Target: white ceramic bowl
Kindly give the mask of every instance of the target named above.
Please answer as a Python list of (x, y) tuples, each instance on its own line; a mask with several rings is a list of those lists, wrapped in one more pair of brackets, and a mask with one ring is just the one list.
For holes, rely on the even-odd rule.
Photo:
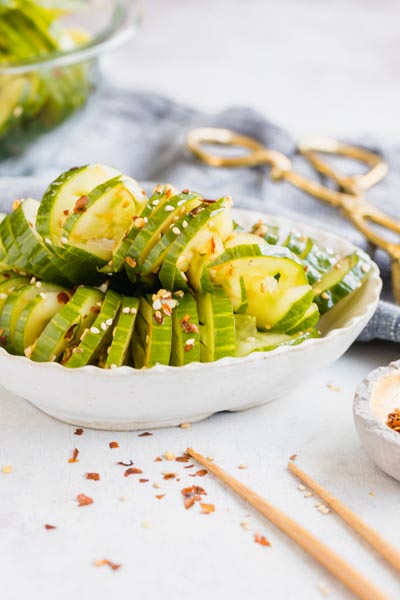
[[(381, 288), (378, 267), (370, 260), (372, 267), (369, 279), (350, 299), (345, 300), (321, 319), (319, 325), (324, 337), (308, 340), (299, 346), (282, 347), (272, 351), (255, 353), (243, 358), (225, 358), (213, 363), (194, 363), (181, 367), (157, 366), (148, 370), (135, 370), (129, 367), (123, 367), (113, 370), (104, 370), (91, 366), (73, 370), (54, 363), (35, 363), (24, 357), (12, 356), (0, 348), (0, 362), (1, 382), (6, 389), (24, 398), (49, 415), (75, 425), (108, 430), (134, 430), (178, 425), (187, 422), (195, 422), (223, 410), (238, 411), (266, 403), (293, 389), (303, 381), (339, 358), (356, 339), (375, 311)], [(286, 219), (267, 216), (253, 211), (234, 210), (234, 218), (246, 228), (261, 218), (280, 226), (283, 232), (295, 228), (313, 237), (322, 245), (333, 249), (341, 255), (349, 254), (356, 249), (353, 245), (333, 234)]]
[(388, 415), (396, 409), (400, 409), (400, 359), (386, 367), (381, 367), (371, 372), (357, 388), (354, 401), (353, 412), (356, 428), (361, 442), (376, 465), (389, 475), (400, 481), (400, 433), (389, 428), (386, 424)]

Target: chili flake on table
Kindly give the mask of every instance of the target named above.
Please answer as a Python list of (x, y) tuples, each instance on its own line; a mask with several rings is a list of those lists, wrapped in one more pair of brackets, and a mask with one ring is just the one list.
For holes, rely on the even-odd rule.
[(131, 467), (127, 469), (126, 469), (124, 473), (124, 477), (127, 477), (134, 474), (141, 474), (144, 472), (140, 469), (135, 467)]
[(78, 459), (79, 451), (77, 448), (74, 448), (72, 456), (68, 461), (68, 463), (75, 463), (80, 461)]
[(193, 486), (182, 489), (181, 493), (184, 497), (184, 504), (186, 509), (191, 508), (195, 502), (201, 501), (203, 495), (208, 495), (203, 488), (199, 486), (193, 485)]
[(254, 541), (259, 544), (263, 546), (271, 546), (271, 544), (266, 538), (266, 537), (258, 533), (255, 533), (254, 537)]
[(104, 566), (108, 566), (113, 570), (117, 570), (123, 565), (114, 563), (113, 562), (107, 559), (100, 559), (94, 561), (94, 566), (99, 567)]
[(110, 449), (120, 448), (119, 447), (119, 446), (118, 442), (114, 441), (111, 441), (109, 444)]
[(86, 479), (91, 480), (97, 481), (100, 480), (100, 474), (95, 472), (90, 472), (86, 473)]
[(91, 497), (89, 497), (82, 493), (81, 493), (77, 495), (78, 507), (85, 506), (92, 504), (94, 501)]

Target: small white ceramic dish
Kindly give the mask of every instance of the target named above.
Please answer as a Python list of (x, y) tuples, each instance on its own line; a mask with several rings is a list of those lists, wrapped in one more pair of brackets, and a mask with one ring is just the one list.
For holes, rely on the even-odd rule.
[[(6, 389), (24, 398), (49, 415), (75, 425), (108, 430), (134, 430), (178, 425), (187, 422), (195, 422), (222, 410), (237, 411), (263, 404), (282, 395), (340, 357), (356, 339), (376, 309), (382, 284), (377, 266), (371, 261), (370, 279), (350, 299), (346, 299), (321, 319), (319, 325), (324, 337), (309, 340), (298, 346), (279, 348), (273, 351), (255, 353), (243, 358), (225, 358), (213, 363), (194, 363), (181, 367), (157, 366), (148, 370), (135, 370), (129, 367), (123, 367), (113, 370), (104, 370), (91, 366), (73, 370), (54, 363), (35, 363), (24, 357), (12, 356), (0, 348), (0, 362), (1, 382)], [(234, 218), (247, 229), (259, 219), (265, 219), (279, 226), (283, 232), (295, 228), (315, 238), (322, 246), (331, 248), (341, 255), (349, 254), (355, 250), (353, 245), (333, 234), (283, 218), (276, 218), (252, 211), (234, 210)]]
[(400, 409), (400, 359), (386, 367), (381, 367), (371, 372), (357, 388), (354, 401), (353, 412), (356, 428), (361, 442), (376, 465), (389, 475), (400, 481), (400, 432), (395, 431), (386, 425), (388, 415), (396, 409)]

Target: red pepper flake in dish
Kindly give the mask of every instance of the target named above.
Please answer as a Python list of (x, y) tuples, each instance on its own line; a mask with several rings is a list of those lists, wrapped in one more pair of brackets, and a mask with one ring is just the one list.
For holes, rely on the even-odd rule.
[(271, 546), (271, 543), (267, 540), (265, 536), (264, 536), (259, 533), (255, 533), (254, 537), (254, 541), (259, 544), (263, 546)]
[(184, 332), (189, 334), (190, 333), (197, 333), (199, 332), (198, 328), (196, 324), (190, 322), (191, 318), (187, 313), (181, 321), (181, 326)]
[(104, 566), (108, 566), (113, 570), (117, 570), (123, 565), (114, 563), (107, 559), (100, 559), (95, 561), (94, 562), (94, 566), (99, 567)]
[(166, 480), (175, 479), (177, 474), (176, 473), (168, 472), (163, 474), (163, 479)]
[(149, 479), (142, 478), (140, 479), (139, 480), (140, 483), (145, 483), (149, 481)]
[(99, 306), (93, 306), (90, 308), (90, 312), (92, 312), (94, 314), (99, 314), (101, 310)]
[(77, 428), (76, 430), (75, 428), (74, 434), (79, 436), (83, 434), (84, 432), (85, 431), (81, 428)]
[(110, 442), (109, 445), (110, 449), (112, 449), (119, 448), (119, 446), (118, 442), (114, 441)]
[(162, 495), (156, 495), (155, 497), (158, 499), (163, 499), (165, 496), (165, 494), (160, 494)]
[(201, 495), (207, 495), (205, 491), (202, 487), (194, 485), (193, 486), (182, 489), (181, 493), (184, 497), (184, 504), (186, 509), (191, 508), (195, 502), (202, 500)]
[(122, 461), (117, 462), (116, 464), (119, 465), (129, 467), (133, 465), (134, 463), (131, 459), (129, 463), (126, 463)]
[(133, 467), (126, 469), (126, 471), (124, 473), (124, 477), (127, 477), (134, 474), (142, 474), (143, 472), (142, 470), (134, 467)]
[(64, 336), (64, 339), (68, 340), (72, 340), (74, 336), (74, 331), (78, 325), (77, 323), (72, 325), (71, 326), (67, 331)]
[(69, 302), (70, 296), (65, 292), (59, 292), (57, 295), (57, 302), (60, 304), (66, 304)]
[(91, 497), (86, 496), (86, 495), (81, 493), (77, 495), (78, 507), (85, 506), (92, 504), (94, 501)]
[(148, 431), (144, 432), (138, 435), (138, 437), (146, 437), (154, 435), (150, 432), (146, 432)]
[(213, 504), (201, 503), (200, 502), (201, 510), (201, 514), (209, 514), (215, 511), (215, 507)]
[(201, 469), (195, 473), (188, 476), (194, 477), (199, 476), (199, 477), (203, 477), (208, 474), (208, 471), (205, 469)]
[(82, 195), (76, 202), (73, 211), (74, 214), (78, 214), (86, 212), (88, 200), (88, 198), (86, 195)]
[(400, 432), (400, 409), (396, 408), (395, 407), (394, 411), (388, 414), (387, 419), (386, 425), (395, 431)]
[(56, 529), (56, 526), (49, 524), (45, 524), (44, 526), (46, 530), (51, 530)]
[(86, 473), (86, 479), (91, 480), (97, 481), (100, 480), (100, 474), (95, 472), (88, 472), (90, 473)]
[(68, 463), (74, 463), (79, 462), (78, 458), (79, 452), (80, 451), (76, 448), (74, 448), (72, 457), (68, 460)]

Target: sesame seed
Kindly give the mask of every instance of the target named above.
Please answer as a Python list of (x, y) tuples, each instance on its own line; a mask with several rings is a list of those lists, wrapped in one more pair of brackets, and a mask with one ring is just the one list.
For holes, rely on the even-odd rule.
[(11, 465), (5, 465), (7, 466), (3, 466), (1, 470), (2, 470), (2, 473), (7, 474), (8, 474), (12, 473), (12, 469), (13, 470)]
[(105, 322), (108, 327), (112, 325), (113, 324), (113, 320), (114, 319), (110, 318), (105, 321)]
[(255, 337), (251, 336), (250, 336), (246, 338), (246, 342), (251, 343), (255, 342)]
[(168, 204), (165, 208), (166, 213), (167, 212), (170, 212), (175, 210), (173, 206), (169, 205)]
[(124, 314), (128, 314), (130, 313), (130, 309), (129, 307), (125, 307), (122, 309), (122, 313)]
[(195, 338), (191, 338), (187, 340), (186, 341), (186, 345), (193, 346), (195, 342)]
[(52, 245), (52, 241), (48, 238), (45, 238), (45, 243), (49, 245)]
[(61, 243), (66, 244), (68, 243), (68, 238), (67, 238), (64, 236), (60, 238)]
[(173, 233), (177, 235), (179, 235), (181, 232), (179, 228), (175, 226), (175, 227), (172, 228)]
[(153, 303), (152, 306), (154, 310), (160, 310), (162, 308), (162, 304), (161, 300), (157, 298)]
[(107, 322), (102, 322), (100, 326), (103, 331), (106, 331), (108, 327), (106, 323)]
[(179, 427), (183, 429), (187, 429), (191, 427), (191, 424), (189, 423), (181, 423)]
[(99, 334), (100, 332), (100, 331), (97, 327), (93, 326), (90, 328), (90, 332), (94, 334)]
[(39, 281), (37, 281), (35, 285), (37, 287), (35, 288), (40, 288), (42, 287), (42, 283)]
[(1, 300), (5, 300), (7, 298), (7, 294), (5, 293), (0, 293), (0, 298)]
[(36, 283), (36, 278), (33, 276), (30, 281), (30, 284), (32, 284)]
[(365, 273), (369, 272), (370, 268), (370, 265), (367, 264), (363, 264), (361, 268), (364, 273)]
[(304, 495), (304, 498), (309, 498), (313, 496), (313, 493), (311, 491), (307, 491)]
[(188, 223), (185, 219), (182, 223), (182, 227), (185, 228), (189, 227), (188, 226)]
[(153, 201), (152, 204), (153, 206), (157, 206), (159, 204), (160, 200), (158, 199), (157, 199)]
[(300, 491), (305, 491), (306, 489), (307, 488), (303, 485), (302, 484), (298, 485), (297, 489)]
[(242, 470), (244, 469), (247, 469), (248, 467), (248, 465), (246, 464), (241, 464), (237, 467)]
[(166, 459), (167, 460), (169, 461), (174, 460), (175, 456), (171, 451), (166, 451), (164, 455)]
[(322, 298), (326, 300), (330, 299), (329, 298), (329, 294), (327, 292), (323, 292), (321, 295)]
[(116, 369), (117, 367), (117, 365), (115, 364), (111, 364), (110, 367), (110, 369)]
[(133, 315), (137, 313), (137, 308), (133, 307), (130, 309), (130, 313)]
[(41, 292), (39, 295), (42, 299), (47, 299), (47, 297), (48, 297), (46, 293)]

